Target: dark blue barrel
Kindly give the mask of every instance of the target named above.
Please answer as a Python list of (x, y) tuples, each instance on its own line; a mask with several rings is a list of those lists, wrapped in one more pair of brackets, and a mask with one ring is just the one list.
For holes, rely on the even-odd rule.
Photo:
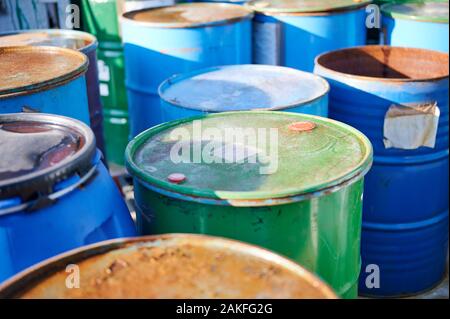
[(146, 129), (162, 122), (162, 117), (158, 89), (162, 81), (174, 74), (217, 65), (251, 63), (251, 12), (238, 5), (215, 3), (187, 3), (169, 7), (130, 12), (123, 15), (122, 24), (125, 58), (126, 82), (128, 93), (130, 120), (130, 129), (133, 136)]
[(17, 31), (4, 34), (0, 34), (0, 47), (5, 46), (19, 46), (23, 45), (42, 46), (54, 46), (78, 50), (86, 55), (89, 60), (89, 66), (86, 75), (86, 80), (88, 99), (90, 118), (90, 125), (94, 132), (96, 139), (97, 147), (105, 154), (103, 131), (103, 118), (102, 105), (100, 99), (99, 85), (97, 65), (97, 49), (98, 43), (96, 37), (88, 33), (74, 30), (56, 29), (48, 29), (46, 30), (33, 30)]
[(88, 59), (84, 54), (70, 49), (55, 47), (45, 47), (18, 46), (16, 47), (0, 47), (0, 114), (21, 112), (26, 111), (41, 112), (62, 115), (74, 118), (90, 125), (90, 120), (85, 76), (88, 66)]
[(257, 110), (275, 110), (316, 115), (328, 117), (328, 98), (329, 84), (319, 76), (294, 69), (284, 67), (260, 65), (234, 65), (228, 66), (215, 67), (194, 71), (186, 74), (176, 75), (163, 82), (159, 89), (162, 104), (163, 121), (169, 121), (209, 113), (232, 111)]
[(365, 7), (371, 0), (293, 0), (289, 1), (267, 0), (251, 0), (244, 5), (256, 11), (253, 26), (253, 63), (288, 66), (302, 70), (312, 72), (314, 68), (314, 60), (316, 56), (322, 53), (337, 49), (360, 45), (364, 45), (366, 41), (366, 31), (365, 22), (366, 18)]
[(88, 244), (104, 240), (135, 235), (135, 228), (126, 205), (108, 172), (100, 160), (100, 153), (96, 151), (94, 135), (90, 128), (79, 121), (64, 117), (45, 114), (17, 113), (0, 115), (0, 269), (0, 282), (20, 271), (36, 263), (65, 251)]
[(385, 44), (396, 46), (413, 47), (435, 50), (449, 53), (449, 4), (448, 0), (429, 0), (423, 2), (403, 3), (398, 3), (386, 4), (382, 6), (384, 37)]
[(449, 121), (449, 59), (448, 54), (421, 49), (380, 46), (368, 46), (337, 51), (321, 55), (316, 61), (316, 72), (329, 80), (331, 86), (330, 97), (330, 117), (349, 124), (363, 132), (372, 142), (375, 154), (373, 168), (366, 177), (364, 201), (362, 245), (362, 267), (360, 281), (360, 292), (365, 295), (392, 296), (415, 294), (437, 285), (444, 275), (448, 250), (448, 201), (449, 179), (448, 173)]

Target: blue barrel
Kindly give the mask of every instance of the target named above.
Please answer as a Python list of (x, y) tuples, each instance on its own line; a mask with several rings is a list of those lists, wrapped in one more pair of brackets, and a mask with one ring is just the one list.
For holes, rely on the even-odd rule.
[(85, 245), (113, 238), (135, 236), (135, 228), (127, 207), (113, 181), (100, 160), (100, 153), (96, 150), (94, 135), (90, 128), (81, 122), (65, 117), (46, 114), (28, 113), (0, 114), (0, 143), (1, 147), (0, 180), (0, 282), (20, 271), (36, 263), (65, 251)]
[(323, 116), (328, 117), (328, 96), (329, 86), (327, 82), (319, 76), (294, 69), (284, 67), (260, 65), (234, 65), (215, 67), (193, 71), (189, 73), (173, 76), (162, 83), (159, 89), (162, 106), (163, 119), (165, 122), (204, 114), (230, 111), (261, 110), (285, 111)]
[(383, 18), (383, 30), (385, 38), (385, 44), (397, 46), (421, 48), (440, 51), (449, 53), (449, 1), (435, 0), (429, 1), (413, 3), (393, 4), (386, 4), (381, 7)]
[(360, 281), (360, 292), (365, 295), (382, 296), (394, 296), (415, 294), (431, 288), (444, 277), (448, 246), (449, 134), (449, 54), (429, 50), (382, 46), (368, 46), (337, 51), (321, 55), (316, 61), (316, 72), (330, 81), (330, 117), (349, 124), (363, 132), (372, 142), (374, 149), (374, 166), (366, 177), (364, 200), (362, 246), (362, 267)]
[(364, 45), (366, 40), (366, 32), (365, 21), (366, 17), (365, 6), (372, 1), (363, 0), (359, 1), (347, 0), (295, 0), (291, 1), (263, 0), (251, 0), (245, 6), (256, 11), (253, 27), (253, 63), (258, 64), (280, 65), (295, 68), (300, 70), (312, 72), (314, 68), (314, 60), (316, 56), (322, 53), (337, 49), (360, 45)]
[(126, 85), (128, 93), (131, 135), (136, 135), (146, 129), (162, 122), (162, 116), (158, 92), (158, 88), (162, 81), (174, 74), (217, 65), (238, 64), (251, 63), (251, 20), (252, 14), (241, 6), (221, 3), (188, 3), (169, 7), (143, 10), (125, 13), (122, 22), (125, 59), (126, 79)]
[(25, 45), (40, 46), (54, 46), (78, 50), (86, 55), (89, 60), (89, 66), (86, 75), (86, 80), (90, 118), (90, 124), (96, 137), (97, 147), (105, 154), (103, 131), (103, 118), (102, 105), (100, 99), (97, 63), (97, 39), (92, 35), (88, 33), (79, 31), (62, 29), (48, 29), (46, 30), (27, 30), (17, 31), (0, 34), (0, 47), (7, 46), (21, 46)]
[(32, 111), (63, 115), (80, 120), (89, 125), (90, 121), (85, 74), (88, 67), (88, 58), (83, 54), (73, 50), (55, 47), (38, 47), (19, 46), (15, 47), (0, 47), (0, 114)]

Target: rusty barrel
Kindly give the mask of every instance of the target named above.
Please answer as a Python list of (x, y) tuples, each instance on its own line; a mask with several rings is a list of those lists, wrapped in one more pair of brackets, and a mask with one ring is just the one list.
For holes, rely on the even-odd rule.
[(327, 79), (331, 85), (330, 96), (330, 117), (348, 124), (360, 130), (371, 140), (374, 148), (374, 164), (366, 179), (364, 202), (362, 244), (362, 273), (360, 281), (360, 291), (365, 295), (387, 296), (408, 295), (421, 292), (439, 283), (445, 273), (448, 244), (448, 196), (449, 180), (448, 176), (449, 118), (449, 54), (429, 50), (382, 46), (368, 46), (330, 52), (316, 59), (316, 72)]
[(96, 52), (97, 48), (97, 39), (91, 34), (79, 31), (59, 29), (57, 30), (47, 29), (49, 30), (32, 30), (20, 31), (4, 34), (0, 34), (0, 47), (5, 46), (20, 46), (24, 45), (39, 46), (53, 46), (77, 50), (85, 54), (89, 60), (89, 66), (86, 75), (86, 80), (88, 101), (90, 117), (90, 125), (94, 132), (96, 139), (97, 146), (105, 155), (103, 131), (103, 116), (101, 100), (100, 99)]
[(0, 47), (0, 114), (24, 112), (40, 112), (68, 116), (79, 120), (90, 125), (90, 120), (85, 76), (88, 66), (88, 59), (84, 54), (70, 49), (55, 47), (48, 47), (16, 46), (14, 47)]
[[(337, 297), (328, 286), (315, 276), (290, 260), (263, 249), (239, 242), (213, 237), (194, 235), (170, 235), (166, 235), (107, 241), (69, 252), (28, 269), (0, 286), (0, 298), (103, 298), (200, 299), (230, 298), (237, 299), (286, 298), (333, 299)], [(78, 289), (71, 289), (66, 285), (68, 272), (75, 266), (80, 275)]]

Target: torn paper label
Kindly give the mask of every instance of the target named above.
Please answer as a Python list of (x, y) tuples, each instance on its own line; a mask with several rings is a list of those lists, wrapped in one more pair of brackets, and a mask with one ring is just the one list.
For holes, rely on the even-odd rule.
[(435, 148), (440, 112), (437, 102), (431, 102), (429, 103), (397, 105), (392, 105), (386, 113), (384, 123), (384, 144), (386, 148), (394, 148), (410, 150), (422, 147), (426, 147)]

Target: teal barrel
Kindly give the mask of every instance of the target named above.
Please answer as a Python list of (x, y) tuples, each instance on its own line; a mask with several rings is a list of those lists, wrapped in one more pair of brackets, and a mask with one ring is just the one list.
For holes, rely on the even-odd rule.
[(163, 118), (164, 122), (209, 113), (249, 110), (274, 110), (317, 115), (327, 117), (328, 113), (328, 100), (329, 84), (322, 78), (313, 74), (286, 67), (263, 65), (234, 65), (228, 66), (214, 67), (173, 76), (163, 82), (159, 88)]
[(395, 46), (421, 48), (439, 51), (449, 53), (449, 4), (448, 0), (434, 0), (432, 1), (419, 1), (408, 3), (398, 3), (386, 4), (381, 7), (383, 18), (383, 22), (384, 44)]
[(162, 81), (175, 74), (218, 65), (243, 64), (251, 62), (251, 24), (252, 12), (238, 5), (218, 3), (187, 3), (163, 8), (141, 10), (125, 13), (122, 19), (122, 25), (125, 59), (126, 84), (130, 111), (130, 128), (132, 137), (152, 126), (162, 123), (162, 116), (158, 88)]
[(350, 126), (324, 118), (296, 113), (260, 111), (242, 111), (221, 113), (170, 122), (145, 131), (130, 142), (126, 152), (126, 165), (134, 180), (137, 211), (137, 223), (140, 234), (189, 233), (199, 233), (232, 238), (259, 245), (289, 257), (320, 276), (341, 296), (348, 298), (356, 297), (360, 265), (360, 245), (363, 180), (372, 163), (372, 147), (366, 137)]

